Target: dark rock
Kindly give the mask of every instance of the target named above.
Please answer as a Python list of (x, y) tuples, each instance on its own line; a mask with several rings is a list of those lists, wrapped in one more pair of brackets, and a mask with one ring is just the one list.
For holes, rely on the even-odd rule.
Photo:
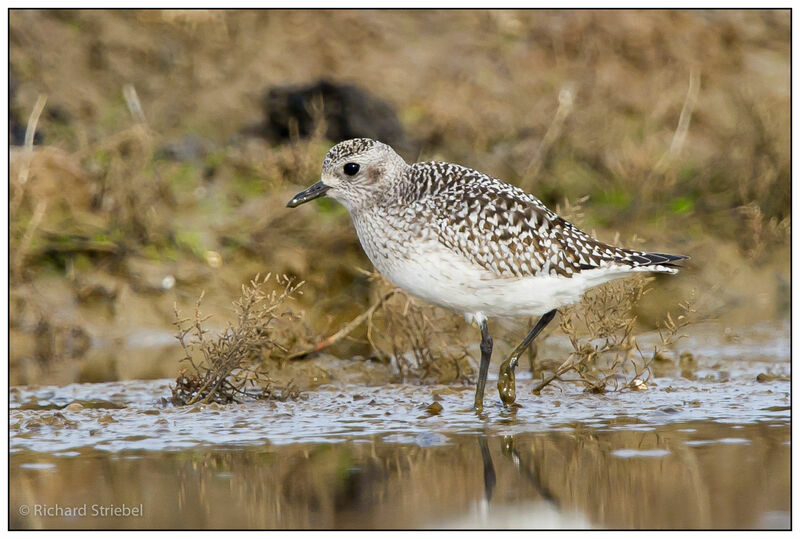
[(315, 107), (321, 106), (326, 128), (325, 137), (333, 142), (360, 137), (367, 137), (387, 143), (399, 151), (411, 151), (412, 147), (404, 134), (403, 129), (391, 105), (357, 86), (338, 84), (324, 79), (310, 85), (292, 86), (276, 86), (269, 89), (262, 99), (265, 120), (254, 129), (262, 136), (273, 142), (282, 142), (290, 139), (294, 128), (299, 137), (310, 137), (315, 125)]

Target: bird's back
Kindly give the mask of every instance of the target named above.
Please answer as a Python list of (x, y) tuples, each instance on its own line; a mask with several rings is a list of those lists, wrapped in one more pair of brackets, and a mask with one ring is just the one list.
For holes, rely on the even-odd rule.
[(672, 263), (687, 257), (617, 248), (600, 242), (560, 217), (544, 205), (540, 200), (516, 187), (469, 168), (449, 163), (426, 162), (409, 165), (404, 180), (397, 185), (390, 204), (406, 208), (406, 214), (419, 218), (418, 226), (427, 228), (428, 235), (433, 235), (442, 246), (498, 277), (524, 278), (549, 275), (569, 278), (582, 272), (602, 268), (636, 271), (640, 270), (666, 272), (676, 272)]

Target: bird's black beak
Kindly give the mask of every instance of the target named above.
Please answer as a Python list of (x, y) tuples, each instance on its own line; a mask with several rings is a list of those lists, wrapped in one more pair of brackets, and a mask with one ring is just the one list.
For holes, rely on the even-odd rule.
[(331, 188), (320, 181), (319, 181), (307, 189), (297, 194), (287, 203), (287, 207), (294, 208), (304, 203), (324, 195)]

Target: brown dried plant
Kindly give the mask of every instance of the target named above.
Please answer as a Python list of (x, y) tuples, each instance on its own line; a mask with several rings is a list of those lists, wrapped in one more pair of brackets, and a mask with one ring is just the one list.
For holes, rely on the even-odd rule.
[(681, 312), (674, 320), (668, 311), (665, 319), (659, 323), (658, 333), (661, 341), (654, 346), (653, 359), (662, 354), (663, 350), (673, 347), (678, 340), (684, 337), (682, 330), (689, 325), (697, 321), (697, 310), (695, 306), (697, 301), (694, 290), (692, 290), (689, 298), (677, 304)]
[(681, 338), (683, 329), (693, 321), (694, 307), (694, 293), (687, 301), (677, 304), (681, 312), (675, 319), (669, 312), (659, 326), (659, 342), (654, 345), (651, 354), (645, 353), (640, 347), (634, 334), (636, 317), (633, 313), (635, 306), (648, 291), (648, 285), (654, 277), (635, 277), (605, 284), (586, 293), (581, 303), (562, 308), (560, 328), (570, 341), (573, 350), (568, 357), (552, 374), (541, 381), (534, 389), (535, 394), (554, 380), (569, 372), (575, 373), (578, 377), (572, 380), (583, 384), (587, 391), (598, 393), (630, 389), (637, 390), (647, 389), (651, 363)]
[(787, 217), (781, 220), (774, 217), (767, 219), (756, 201), (736, 208), (742, 219), (740, 241), (745, 255), (750, 261), (755, 262), (759, 260), (765, 251), (771, 251), (775, 245), (789, 243), (791, 228), (791, 218)]
[[(399, 289), (395, 289), (394, 295), (367, 319), (367, 338), (373, 350), (383, 360), (394, 361), (402, 379), (410, 377), (444, 383), (456, 381), (470, 382), (474, 374), (467, 351), (467, 345), (462, 337), (466, 327), (465, 320), (440, 308), (423, 303)], [(378, 287), (380, 296), (384, 298), (387, 291), (393, 286), (375, 272), (371, 278), (381, 280)]]
[(208, 329), (203, 325), (210, 317), (201, 315), (200, 308), (203, 295), (197, 301), (193, 318), (182, 318), (175, 306), (177, 338), (184, 352), (182, 360), (189, 366), (181, 370), (172, 389), (172, 401), (177, 405), (189, 405), (197, 403), (230, 403), (253, 399), (271, 399), (284, 400), (298, 397), (298, 392), (291, 384), (279, 389), (262, 368), (263, 362), (275, 353), (285, 356), (288, 351), (285, 345), (287, 335), (276, 327), (281, 319), (296, 321), (298, 317), (284, 304), (298, 294), (303, 283), (295, 281), (286, 276), (276, 276), (277, 290), (268, 286), (272, 274), (268, 274), (262, 278), (258, 276), (242, 287), (241, 296), (234, 304), (237, 320), (215, 337), (210, 337)]

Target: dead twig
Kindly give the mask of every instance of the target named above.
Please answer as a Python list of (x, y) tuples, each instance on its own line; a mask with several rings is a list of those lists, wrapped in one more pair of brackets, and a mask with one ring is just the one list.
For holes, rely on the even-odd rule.
[(142, 106), (135, 88), (132, 84), (125, 84), (123, 87), (123, 95), (130, 113), (137, 123), (145, 125), (147, 123)]
[(573, 91), (569, 86), (565, 86), (560, 91), (558, 97), (558, 107), (552, 121), (540, 143), (536, 152), (527, 167), (523, 175), (524, 181), (528, 184), (534, 180), (539, 172), (547, 154), (552, 146), (561, 134), (565, 121), (572, 111), (574, 106), (574, 100)]
[(286, 360), (294, 360), (303, 359), (312, 354), (317, 353), (329, 347), (338, 342), (371, 317), (377, 309), (381, 307), (397, 290), (393, 289), (388, 292), (366, 310), (340, 329), (335, 333), (319, 342), (313, 347), (287, 356)]
[(674, 159), (680, 152), (685, 142), (694, 108), (700, 91), (700, 73), (694, 69), (690, 72), (688, 89), (680, 115), (678, 124), (674, 133), (669, 150), (661, 157), (654, 167), (654, 171), (658, 173), (663, 173)]
[(577, 366), (577, 365), (573, 363), (573, 357), (571, 356), (559, 366), (554, 373), (546, 377), (538, 384), (533, 388), (532, 392), (537, 395), (541, 392), (541, 390), (555, 380), (561, 375)]
[(11, 202), (9, 209), (12, 216), (16, 213), (22, 201), (25, 190), (24, 188), (28, 180), (30, 172), (30, 167), (33, 157), (33, 145), (38, 122), (48, 99), (46, 95), (40, 93), (29, 117), (26, 129), (24, 144), (24, 156), (22, 164), (17, 177), (17, 189)]

